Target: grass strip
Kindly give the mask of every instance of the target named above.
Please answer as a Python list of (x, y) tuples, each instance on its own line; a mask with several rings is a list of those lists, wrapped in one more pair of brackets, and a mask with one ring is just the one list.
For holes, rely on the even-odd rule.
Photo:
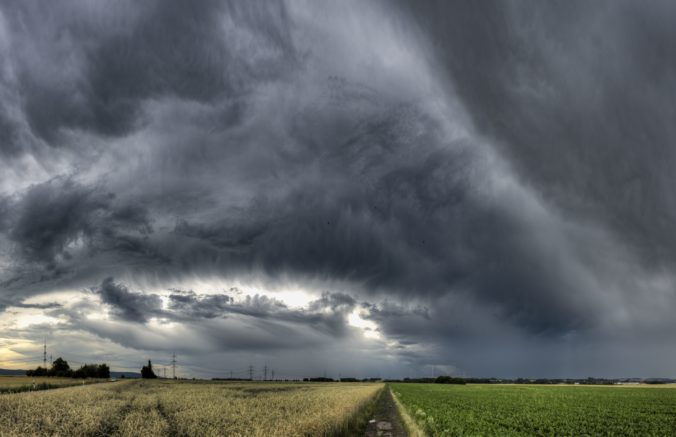
[(42, 391), (47, 390), (64, 388), (85, 385), (97, 384), (104, 381), (87, 381), (84, 385), (81, 380), (74, 380), (73, 382), (61, 383), (54, 383), (42, 382), (34, 384), (29, 384), (6, 387), (0, 387), (0, 395), (5, 394), (12, 394), (26, 392)]
[(0, 394), (9, 394), (25, 392), (34, 391), (39, 391), (67, 387), (75, 385), (80, 385), (76, 383), (72, 384), (59, 384), (41, 383), (33, 384), (25, 385), (10, 387), (0, 388)]
[(408, 433), (409, 437), (428, 437), (425, 433), (418, 425), (415, 421), (408, 413), (405, 407), (402, 403), (398, 398), (396, 394), (388, 385), (386, 389), (391, 391), (392, 396), (395, 404), (397, 408), (404, 425)]

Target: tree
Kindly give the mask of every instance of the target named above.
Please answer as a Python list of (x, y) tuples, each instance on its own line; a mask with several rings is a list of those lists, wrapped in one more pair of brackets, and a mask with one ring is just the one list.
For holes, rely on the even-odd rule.
[(466, 383), (465, 379), (448, 376), (438, 376), (434, 381), (435, 383), (442, 384), (466, 384)]
[(105, 364), (85, 364), (75, 371), (73, 375), (76, 378), (110, 378), (110, 371), (109, 367)]
[(74, 378), (83, 379), (88, 377), (88, 365), (83, 365), (78, 369), (74, 371), (73, 376)]
[(68, 362), (59, 357), (52, 363), (52, 368), (48, 372), (48, 376), (68, 377), (73, 375)]
[(141, 374), (142, 378), (150, 379), (157, 378), (152, 368), (152, 365), (150, 360), (148, 360), (148, 364), (147, 366), (143, 366), (141, 370)]
[(104, 363), (97, 366), (97, 377), (100, 378), (110, 378), (110, 369), (108, 365)]
[(46, 376), (48, 371), (44, 368), (40, 366), (33, 370), (28, 370), (26, 373), (27, 376)]
[(99, 378), (106, 379), (110, 378), (110, 367), (106, 364), (85, 364), (75, 371), (71, 369), (67, 361), (60, 357), (52, 363), (52, 367), (50, 369), (46, 369), (40, 366), (33, 370), (26, 370), (26, 376), (49, 376), (62, 377), (87, 378)]

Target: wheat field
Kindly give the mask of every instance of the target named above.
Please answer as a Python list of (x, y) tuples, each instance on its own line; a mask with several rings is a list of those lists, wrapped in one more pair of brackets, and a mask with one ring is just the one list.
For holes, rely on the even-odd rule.
[(306, 436), (339, 435), (347, 430), (349, 425), (376, 396), (384, 385), (376, 383), (239, 383), (159, 380), (130, 380), (80, 387), (74, 387), (40, 392), (0, 395), (0, 436), (50, 435), (55, 436), (224, 436)]

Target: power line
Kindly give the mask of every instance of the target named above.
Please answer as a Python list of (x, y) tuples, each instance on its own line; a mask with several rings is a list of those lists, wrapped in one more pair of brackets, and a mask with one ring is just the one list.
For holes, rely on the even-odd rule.
[(262, 379), (267, 380), (267, 372), (268, 370), (267, 363), (264, 367), (264, 378)]
[(253, 380), (253, 376), (254, 370), (253, 365), (249, 365), (249, 370), (248, 368), (249, 375), (249, 379), (252, 380)]
[(46, 336), (44, 339), (43, 359), (43, 368), (47, 368), (47, 363), (46, 365), (47, 359), (47, 349)]
[(173, 353), (172, 358), (172, 375), (173, 379), (176, 379), (176, 371), (175, 373), (176, 367), (176, 355), (177, 354)]

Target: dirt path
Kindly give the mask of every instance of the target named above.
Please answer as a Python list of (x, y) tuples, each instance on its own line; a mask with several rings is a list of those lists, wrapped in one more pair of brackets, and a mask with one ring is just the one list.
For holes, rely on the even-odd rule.
[(374, 417), (370, 420), (365, 435), (368, 437), (408, 437), (391, 394), (389, 387), (386, 387), (379, 400), (374, 413)]

